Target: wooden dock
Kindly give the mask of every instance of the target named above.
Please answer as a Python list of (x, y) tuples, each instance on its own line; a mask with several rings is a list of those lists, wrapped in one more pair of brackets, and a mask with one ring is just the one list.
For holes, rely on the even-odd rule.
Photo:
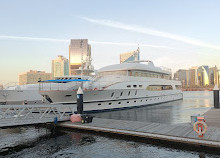
[[(198, 136), (194, 130), (193, 131), (193, 127), (190, 123), (184, 124), (164, 124), (158, 123), (142, 122), (122, 120), (106, 119), (98, 118), (94, 118), (92, 123), (87, 123), (83, 124), (79, 123), (73, 123), (69, 121), (67, 122), (59, 123), (58, 126), (68, 128), (80, 129), (81, 130), (101, 132), (128, 136), (140, 137), (153, 139), (166, 141), (170, 142), (174, 142), (199, 146), (211, 147), (220, 148), (220, 127), (213, 126), (209, 126), (207, 132), (203, 138), (198, 138)], [(219, 117), (220, 119), (220, 114)]]

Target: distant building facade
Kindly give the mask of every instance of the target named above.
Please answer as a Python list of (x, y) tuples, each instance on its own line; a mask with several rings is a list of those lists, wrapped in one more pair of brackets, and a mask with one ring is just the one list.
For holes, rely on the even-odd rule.
[(190, 85), (191, 77), (191, 71), (189, 70), (183, 69), (178, 70), (174, 75), (174, 78), (181, 81), (183, 87), (189, 86)]
[(64, 76), (68, 76), (69, 74), (69, 63), (68, 59), (67, 59), (61, 55), (59, 55), (56, 59), (52, 60), (52, 71), (53, 77)]
[(199, 66), (197, 72), (198, 70), (198, 85), (201, 87), (208, 86), (209, 84), (209, 67), (207, 66)]
[(137, 50), (133, 51), (120, 54), (120, 63), (128, 62), (133, 61), (140, 60), (140, 52), (139, 47)]
[(195, 66), (197, 67), (193, 67), (188, 70), (181, 69), (177, 71), (174, 75), (174, 78), (179, 80), (182, 82), (182, 86), (185, 87), (195, 88), (202, 87), (213, 87), (217, 84), (218, 86), (220, 82), (220, 72), (216, 66), (214, 67), (209, 68), (209, 66)]
[(214, 86), (215, 84), (219, 85), (219, 75), (217, 67), (215, 66), (216, 67), (211, 67), (209, 70), (209, 85), (210, 85)]
[(19, 85), (31, 84), (35, 84), (39, 82), (37, 81), (49, 80), (53, 78), (52, 75), (52, 73), (47, 73), (44, 71), (37, 71), (29, 70), (31, 71), (19, 74)]
[(190, 82), (190, 86), (193, 87), (197, 87), (198, 85), (198, 74), (197, 76), (198, 71), (197, 73), (198, 67), (191, 67), (189, 70), (191, 75)]
[(88, 43), (88, 39), (71, 39), (71, 41), (69, 47), (69, 74), (72, 75), (79, 75), (82, 73), (83, 75), (87, 75), (93, 71), (93, 68), (91, 64), (91, 47)]

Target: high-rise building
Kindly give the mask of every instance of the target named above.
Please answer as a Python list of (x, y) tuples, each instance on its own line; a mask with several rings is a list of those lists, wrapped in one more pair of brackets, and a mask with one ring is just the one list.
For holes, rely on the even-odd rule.
[(188, 70), (183, 69), (179, 69), (174, 75), (174, 78), (181, 81), (183, 87), (184, 86), (189, 86), (190, 82), (190, 71)]
[(31, 84), (35, 84), (39, 82), (38, 81), (48, 80), (52, 79), (52, 73), (47, 73), (44, 71), (37, 71), (29, 70), (31, 71), (19, 74), (19, 85)]
[(198, 85), (201, 87), (210, 85), (209, 84), (209, 67), (207, 66), (199, 66), (197, 70), (198, 80)]
[(216, 66), (214, 67), (209, 68), (209, 85), (210, 85), (214, 86), (215, 84), (219, 85), (219, 79), (218, 70)]
[(89, 75), (89, 73), (93, 72), (93, 68), (91, 65), (91, 47), (88, 43), (88, 39), (71, 39), (71, 41), (69, 47), (69, 69), (70, 75), (78, 75), (82, 74), (85, 75)]
[(69, 74), (69, 63), (68, 59), (67, 59), (61, 55), (59, 55), (58, 58), (57, 58), (53, 60), (52, 61), (52, 71), (53, 77), (64, 76), (70, 75)]
[(197, 71), (198, 67), (196, 65), (195, 67), (191, 67), (190, 70), (191, 77), (190, 84), (191, 87), (195, 87), (198, 86), (198, 78)]
[(139, 47), (137, 50), (133, 51), (120, 54), (120, 63), (122, 63), (132, 61), (140, 60), (140, 52)]

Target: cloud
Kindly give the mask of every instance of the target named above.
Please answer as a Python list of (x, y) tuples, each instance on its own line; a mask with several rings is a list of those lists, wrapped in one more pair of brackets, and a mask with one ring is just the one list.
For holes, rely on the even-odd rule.
[[(4, 39), (21, 40), (29, 40), (42, 41), (59, 42), (64, 42), (69, 43), (70, 41), (71, 40), (63, 39), (47, 38), (30, 37), (20, 36), (10, 36), (0, 35), (0, 39)], [(94, 44), (111, 45), (129, 46), (138, 46), (138, 43), (129, 43), (113, 42), (107, 42), (93, 41), (89, 41), (89, 43)], [(160, 48), (173, 49), (171, 48), (166, 46), (156, 45), (139, 44), (139, 46), (145, 47)]]
[(83, 17), (77, 17), (79, 18), (89, 22), (94, 23), (100, 25), (116, 28), (126, 30), (135, 32), (144, 34), (156, 36), (170, 39), (183, 42), (189, 44), (197, 46), (206, 47), (214, 49), (216, 49), (220, 50), (220, 46), (215, 45), (204, 42), (187, 37), (178, 35), (151, 29), (137, 25), (126, 24), (115, 21), (108, 20), (104, 19), (98, 19)]

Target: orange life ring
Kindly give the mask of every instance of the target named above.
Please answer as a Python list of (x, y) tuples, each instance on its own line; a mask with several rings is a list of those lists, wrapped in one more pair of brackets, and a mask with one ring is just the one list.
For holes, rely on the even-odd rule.
[[(208, 128), (208, 127), (205, 122), (201, 121), (198, 121), (194, 123), (193, 128), (196, 133), (201, 134), (205, 134)], [(200, 132), (198, 128), (197, 130), (197, 125), (198, 125), (201, 124), (203, 125), (203, 131)]]

